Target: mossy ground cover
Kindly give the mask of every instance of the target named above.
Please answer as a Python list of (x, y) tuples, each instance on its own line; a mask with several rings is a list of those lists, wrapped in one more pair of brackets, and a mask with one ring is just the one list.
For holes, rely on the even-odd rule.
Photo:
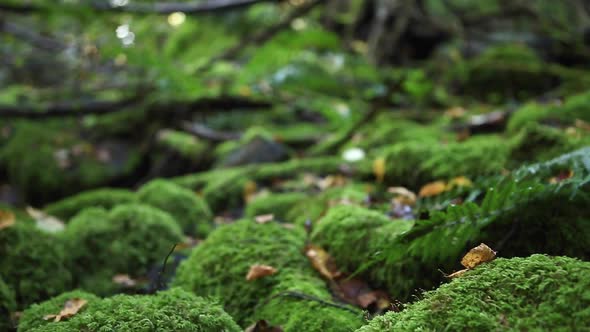
[[(204, 7), (220, 5), (212, 0), (195, 9), (149, 16), (139, 12), (161, 7), (132, 2), (114, 8), (39, 0), (21, 9), (17, 1), (0, 9), (8, 18), (0, 34), (0, 55), (9, 65), (0, 67), (0, 82), (18, 80), (0, 91), (0, 331), (259, 331), (263, 325), (274, 331), (492, 331), (583, 330), (589, 325), (590, 191), (590, 97), (588, 90), (588, 47), (582, 41), (584, 15), (563, 2), (537, 2), (522, 10), (499, 1), (403, 2), (407, 20), (395, 10), (374, 14), (380, 1), (294, 1), (277, 4), (264, 1), (226, 1), (210, 15), (201, 16)], [(462, 255), (482, 242), (497, 251), (498, 258), (458, 274)], [(472, 28), (509, 18), (503, 11), (525, 16), (482, 38)], [(65, 305), (76, 299), (85, 303), (75, 313), (60, 315)], [(64, 37), (64, 52), (53, 54), (52, 40)], [(19, 15), (39, 15), (22, 21)], [(51, 67), (38, 64), (52, 58)], [(422, 21), (434, 12), (436, 19)]]

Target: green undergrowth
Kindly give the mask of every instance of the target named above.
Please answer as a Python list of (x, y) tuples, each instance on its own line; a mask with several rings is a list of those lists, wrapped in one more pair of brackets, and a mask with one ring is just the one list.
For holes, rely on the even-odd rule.
[(0, 276), (0, 330), (8, 330), (13, 327), (13, 323), (11, 318), (11, 314), (16, 311), (16, 305), (15, 296), (13, 290), (5, 283)]
[[(180, 289), (172, 289), (152, 295), (118, 295), (108, 298), (100, 299), (93, 295), (77, 291), (66, 293), (41, 304), (33, 306), (24, 312), (18, 331), (50, 332), (99, 331), (198, 331), (206, 332), (211, 331), (219, 331), (236, 332), (241, 330), (227, 313), (213, 302), (193, 295)], [(55, 322), (42, 319), (45, 315), (59, 313), (65, 302), (73, 298), (81, 298), (89, 301), (78, 313), (66, 320)]]
[(172, 130), (164, 130), (158, 134), (158, 141), (159, 145), (167, 149), (176, 153), (181, 157), (187, 160), (197, 162), (204, 159), (209, 148), (209, 145), (205, 142), (190, 134), (184, 132)]
[(129, 203), (135, 201), (135, 196), (133, 192), (127, 189), (109, 188), (101, 188), (99, 189), (89, 190), (63, 199), (59, 201), (49, 204), (43, 210), (50, 215), (58, 217), (65, 221), (67, 221), (79, 212), (88, 207), (99, 207), (109, 209), (119, 204)]
[(287, 214), (294, 205), (306, 198), (306, 193), (290, 192), (288, 193), (270, 193), (266, 195), (256, 197), (251, 201), (247, 203), (244, 213), (246, 217), (252, 218), (259, 215), (273, 214), (275, 220), (283, 221), (287, 221)]
[(570, 258), (533, 255), (526, 258), (498, 259), (481, 265), (433, 291), (427, 292), (417, 301), (400, 312), (391, 312), (376, 318), (358, 332), (387, 331), (526, 331), (569, 331), (584, 330), (590, 321), (590, 263)]

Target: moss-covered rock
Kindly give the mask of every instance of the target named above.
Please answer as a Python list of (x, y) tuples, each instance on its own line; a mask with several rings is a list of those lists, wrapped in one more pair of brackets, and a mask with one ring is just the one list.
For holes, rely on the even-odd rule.
[(172, 130), (163, 130), (158, 133), (157, 137), (159, 145), (177, 153), (181, 157), (187, 160), (194, 161), (198, 161), (203, 159), (209, 147), (207, 143), (200, 140), (196, 137), (190, 134), (184, 132)]
[(335, 260), (339, 268), (349, 272), (354, 272), (370, 259), (371, 255), (398, 234), (408, 230), (413, 226), (414, 222), (406, 220), (392, 220), (381, 212), (373, 211), (363, 207), (350, 205), (341, 205), (330, 208), (325, 216), (320, 219), (314, 226), (312, 234), (312, 242), (321, 246), (328, 251)]
[(115, 274), (128, 274), (132, 276), (140, 276), (145, 274), (150, 267), (162, 262), (174, 244), (182, 241), (182, 233), (180, 227), (168, 213), (147, 205), (137, 204), (125, 204), (117, 206), (109, 211), (99, 208), (87, 208), (73, 218), (67, 227), (64, 236), (70, 257), (73, 263), (72, 269), (77, 282), (81, 288), (99, 294), (107, 294), (112, 291), (108, 286), (117, 287), (111, 280)]
[(447, 179), (458, 176), (464, 176), (472, 178), (499, 173), (504, 167), (507, 161), (508, 149), (502, 140), (495, 136), (478, 136), (461, 143), (437, 144), (425, 144), (418, 142), (407, 142), (396, 144), (383, 150), (381, 154), (385, 159), (385, 182), (419, 188), (423, 184), (434, 180)]
[(44, 211), (50, 215), (55, 216), (64, 220), (68, 220), (79, 212), (88, 207), (101, 207), (106, 209), (110, 209), (116, 205), (133, 202), (135, 199), (135, 194), (131, 191), (125, 189), (109, 188), (99, 188), (101, 189), (90, 190), (65, 198), (57, 202), (51, 203), (44, 208)]
[(208, 203), (212, 210), (216, 212), (236, 208), (243, 204), (244, 200), (244, 191), (248, 183), (252, 181), (249, 175), (250, 173), (248, 169), (244, 168), (245, 169), (237, 169), (231, 172), (224, 172), (210, 179), (209, 180), (203, 190), (203, 196), (206, 202)]
[(12, 227), (5, 228), (0, 230), (0, 274), (6, 283), (14, 292), (18, 309), (23, 308), (34, 302), (41, 301), (66, 291), (72, 286), (72, 276), (68, 269), (69, 255), (64, 249), (64, 245), (59, 237), (42, 231), (31, 224), (17, 221)]
[[(193, 295), (180, 289), (172, 289), (152, 295), (119, 295), (100, 300), (88, 295), (74, 293), (66, 294), (47, 302), (31, 308), (23, 313), (23, 320), (28, 323), (28, 326), (19, 327), (19, 331), (51, 332), (80, 331), (201, 331), (218, 331), (237, 332), (241, 330), (227, 313), (226, 313), (216, 304)], [(89, 302), (82, 310), (70, 318), (59, 322), (45, 321), (41, 322), (35, 317), (50, 314), (56, 314), (55, 310), (59, 303), (67, 300), (70, 296), (84, 296)], [(28, 329), (29, 325), (36, 328)]]
[(204, 237), (212, 230), (213, 224), (213, 215), (206, 202), (195, 193), (170, 181), (161, 179), (157, 179), (150, 182), (141, 187), (137, 193), (140, 202), (146, 204), (156, 207), (172, 215), (185, 232), (189, 234)]
[[(49, 321), (44, 319), (45, 315), (58, 314), (63, 309), (66, 302), (73, 299), (81, 299), (87, 301), (86, 305), (83, 306), (77, 314), (81, 314), (90, 307), (92, 307), (101, 299), (93, 294), (78, 290), (66, 292), (40, 303), (34, 304), (27, 308), (23, 313), (18, 323), (18, 331), (30, 331), (36, 328), (48, 325), (54, 325)], [(62, 327), (63, 327), (64, 322), (54, 323)]]
[(286, 216), (291, 207), (301, 200), (305, 199), (306, 195), (304, 193), (294, 192), (288, 193), (269, 193), (268, 195), (260, 196), (255, 198), (247, 204), (245, 212), (245, 217), (253, 217), (266, 214), (273, 214), (275, 219), (281, 221), (286, 221)]
[(585, 329), (590, 323), (590, 263), (564, 257), (552, 257), (540, 255), (534, 255), (527, 258), (499, 259), (481, 265), (433, 291), (425, 293), (424, 297), (398, 314), (393, 312), (374, 319), (370, 324), (358, 330), (359, 332), (382, 331), (512, 331), (553, 330), (572, 331)]
[[(302, 232), (287, 229), (276, 223), (259, 224), (251, 220), (242, 220), (233, 224), (221, 226), (211, 233), (207, 239), (192, 251), (188, 259), (182, 262), (178, 269), (173, 285), (178, 286), (202, 296), (218, 296), (225, 310), (233, 316), (240, 325), (246, 325), (251, 322), (254, 307), (268, 296), (285, 270), (289, 268), (296, 269), (303, 269), (309, 265), (306, 259), (302, 254), (304, 243), (304, 236)], [(251, 281), (245, 280), (250, 267), (255, 264), (270, 265), (278, 270), (277, 274)]]
[(325, 286), (325, 282), (317, 277), (303, 271), (285, 271), (280, 278), (279, 282), (273, 288), (269, 298), (257, 307), (255, 314), (257, 320), (266, 320), (276, 326), (281, 326), (285, 332), (306, 331), (324, 331), (329, 332), (344, 331), (353, 331), (364, 323), (362, 312), (357, 309), (333, 302), (332, 296)]
[(115, 178), (123, 176), (130, 172), (138, 165), (139, 159), (138, 155), (131, 152), (127, 144), (120, 142), (112, 142), (101, 144), (81, 138), (79, 134), (62, 123), (50, 122), (46, 123), (24, 122), (19, 122), (11, 138), (0, 151), (0, 160), (6, 167), (7, 172), (12, 184), (16, 185), (23, 193), (26, 199), (37, 201), (48, 201), (81, 190), (99, 186)]
[(0, 330), (8, 330), (12, 328), (13, 324), (11, 317), (11, 313), (16, 312), (16, 304), (14, 292), (12, 290), (3, 280), (0, 276)]

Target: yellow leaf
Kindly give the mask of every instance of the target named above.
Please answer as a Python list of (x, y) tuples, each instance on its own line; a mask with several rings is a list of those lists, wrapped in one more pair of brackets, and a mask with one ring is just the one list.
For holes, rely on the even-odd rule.
[(468, 269), (471, 269), (483, 263), (488, 262), (492, 260), (496, 257), (496, 252), (494, 251), (484, 243), (481, 243), (480, 245), (470, 250), (461, 260), (461, 264)]
[(440, 194), (446, 190), (447, 186), (445, 182), (443, 181), (436, 181), (427, 184), (422, 187), (419, 192), (419, 197), (429, 197), (436, 196)]
[(48, 320), (53, 319), (54, 322), (58, 322), (63, 319), (71, 317), (78, 313), (79, 310), (87, 304), (87, 300), (79, 298), (72, 298), (74, 299), (67, 300), (62, 310), (57, 314), (53, 314), (47, 315), (43, 317), (44, 320)]
[(265, 265), (256, 264), (251, 266), (247, 274), (246, 279), (248, 281), (250, 281), (262, 278), (271, 275), (275, 274), (277, 271), (274, 267), (266, 265)]
[(446, 190), (450, 190), (456, 187), (472, 187), (473, 185), (472, 181), (468, 178), (464, 176), (460, 176), (452, 179), (448, 182)]
[(381, 183), (384, 179), (386, 171), (386, 162), (385, 158), (381, 157), (377, 158), (373, 161), (373, 172), (376, 178), (377, 182)]
[(329, 280), (332, 280), (342, 274), (338, 271), (329, 253), (320, 247), (313, 245), (308, 245), (306, 248), (305, 253), (315, 269), (323, 276)]
[(1, 210), (0, 211), (0, 230), (13, 226), (15, 222), (15, 216), (11, 211)]

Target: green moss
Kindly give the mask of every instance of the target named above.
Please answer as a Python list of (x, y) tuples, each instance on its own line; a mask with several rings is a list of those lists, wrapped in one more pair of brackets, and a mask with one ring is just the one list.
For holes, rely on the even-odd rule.
[(14, 292), (12, 290), (8, 285), (7, 286), (0, 276), (0, 330), (8, 330), (13, 327), (13, 323), (11, 319), (11, 313), (16, 312), (16, 304)]
[(160, 145), (177, 153), (182, 157), (188, 160), (198, 161), (203, 158), (203, 156), (209, 148), (207, 143), (200, 140), (194, 136), (180, 131), (170, 130), (163, 130), (158, 135), (158, 141)]
[(78, 133), (67, 128), (67, 124), (19, 122), (12, 137), (0, 151), (0, 161), (4, 164), (11, 182), (19, 188), (27, 199), (40, 201), (53, 200), (57, 197), (66, 195), (79, 190), (98, 186), (116, 177), (124, 175), (134, 169), (139, 159), (131, 153), (124, 162), (110, 163), (103, 162), (93, 143), (79, 137)]
[(118, 204), (128, 203), (135, 200), (135, 194), (127, 189), (104, 188), (92, 190), (86, 191), (50, 204), (45, 207), (44, 211), (50, 215), (55, 216), (64, 220), (68, 220), (83, 209), (89, 207), (101, 207), (107, 209), (111, 208)]
[(433, 291), (425, 293), (424, 298), (413, 304), (400, 313), (389, 313), (375, 319), (368, 325), (358, 330), (359, 332), (384, 331), (511, 331), (555, 330), (566, 331), (583, 329), (590, 324), (590, 263), (564, 257), (552, 257), (540, 255), (534, 255), (527, 258), (499, 259), (483, 264)]
[(203, 196), (205, 200), (214, 212), (235, 208), (241, 205), (244, 199), (244, 192), (246, 184), (251, 181), (248, 175), (248, 169), (244, 168), (245, 169), (237, 169), (232, 172), (225, 172), (221, 173), (217, 176), (211, 178), (203, 189)]
[(510, 149), (510, 159), (517, 162), (522, 162), (527, 161), (531, 162), (542, 161), (550, 159), (590, 143), (589, 137), (583, 138), (577, 138), (567, 134), (562, 130), (535, 123), (531, 123), (523, 128), (520, 132), (509, 141)]
[(471, 178), (500, 173), (507, 162), (508, 150), (505, 144), (498, 136), (478, 136), (461, 143), (437, 144), (424, 144), (420, 142), (407, 142), (396, 144), (383, 150), (381, 154), (386, 159), (385, 174), (385, 179), (387, 183), (412, 187), (419, 187), (423, 184), (435, 180), (444, 180), (458, 176), (464, 176)]
[(360, 310), (334, 303), (331, 294), (327, 289), (324, 281), (319, 278), (308, 273), (306, 274), (301, 271), (285, 271), (280, 278), (279, 282), (273, 288), (269, 298), (257, 307), (255, 314), (255, 320), (265, 319), (273, 325), (282, 327), (284, 332), (297, 331), (315, 331), (338, 332), (352, 331), (362, 326), (364, 319)]
[[(73, 218), (67, 227), (64, 236), (70, 257), (73, 262), (72, 270), (79, 285), (84, 289), (100, 294), (108, 293), (106, 285), (115, 274), (128, 274), (132, 276), (143, 276), (150, 267), (162, 262), (173, 245), (182, 241), (182, 233), (179, 226), (169, 214), (154, 207), (138, 204), (125, 204), (117, 206), (110, 211), (98, 208), (87, 208)], [(102, 281), (96, 276), (105, 276), (106, 280)]]
[(64, 322), (52, 323), (42, 317), (52, 314), (57, 314), (64, 308), (64, 304), (69, 300), (78, 298), (88, 301), (86, 305), (77, 313), (81, 314), (89, 308), (94, 306), (101, 299), (93, 294), (78, 290), (71, 291), (66, 292), (40, 303), (32, 305), (25, 310), (19, 320), (18, 327), (18, 331), (28, 331), (43, 326), (56, 324), (62, 326), (68, 324)]
[(258, 196), (247, 204), (245, 212), (245, 217), (254, 217), (259, 215), (270, 214), (274, 215), (275, 220), (283, 221), (287, 220), (286, 216), (291, 207), (295, 205), (296, 203), (305, 199), (306, 195), (304, 193), (292, 192), (290, 193), (270, 193), (264, 196)]
[[(99, 300), (89, 297), (89, 304), (78, 313), (69, 319), (59, 322), (45, 322), (41, 326), (39, 321), (34, 321), (39, 325), (31, 331), (37, 332), (92, 331), (188, 331), (220, 331), (237, 332), (241, 330), (227, 313), (214, 303), (195, 296), (179, 289), (172, 289), (152, 295), (119, 295)], [(35, 311), (23, 313), (24, 317), (54, 313), (54, 306), (59, 303), (56, 298), (52, 300), (56, 304), (47, 302), (30, 309)], [(68, 294), (64, 294), (61, 300), (67, 299)], [(29, 330), (19, 327), (19, 331)]]
[[(221, 226), (211, 233), (207, 239), (193, 250), (188, 259), (181, 264), (172, 285), (178, 286), (202, 296), (215, 296), (219, 298), (226, 311), (232, 315), (238, 323), (244, 326), (251, 322), (251, 318), (255, 306), (269, 295), (283, 273), (287, 268), (302, 269), (308, 266), (307, 259), (301, 254), (304, 244), (304, 235), (297, 231), (287, 229), (276, 223), (258, 224), (251, 220), (242, 220), (233, 224)], [(250, 267), (255, 264), (262, 264), (272, 266), (279, 270), (277, 274), (251, 281), (245, 279)]]
[[(344, 205), (332, 207), (314, 226), (312, 234), (312, 242), (321, 246), (328, 251), (335, 261), (338, 267), (349, 273), (356, 272), (366, 263), (372, 259), (372, 255), (386, 247), (398, 235), (408, 230), (414, 225), (414, 221), (402, 220), (392, 220), (382, 213), (357, 206)], [(364, 276), (373, 283), (380, 286), (386, 286), (384, 275), (391, 273), (393, 269), (385, 263), (364, 272)]]
[(15, 225), (0, 230), (0, 274), (8, 286), (14, 291), (17, 303), (19, 309), (35, 302), (43, 300), (60, 293), (70, 288), (72, 284), (72, 278), (68, 268), (69, 258), (59, 237), (44, 232), (27, 223), (17, 221)]
[(137, 193), (140, 202), (153, 206), (171, 214), (186, 233), (202, 237), (206, 237), (208, 233), (212, 230), (213, 215), (206, 202), (195, 193), (170, 181), (161, 179), (157, 179), (149, 182), (140, 188)]

